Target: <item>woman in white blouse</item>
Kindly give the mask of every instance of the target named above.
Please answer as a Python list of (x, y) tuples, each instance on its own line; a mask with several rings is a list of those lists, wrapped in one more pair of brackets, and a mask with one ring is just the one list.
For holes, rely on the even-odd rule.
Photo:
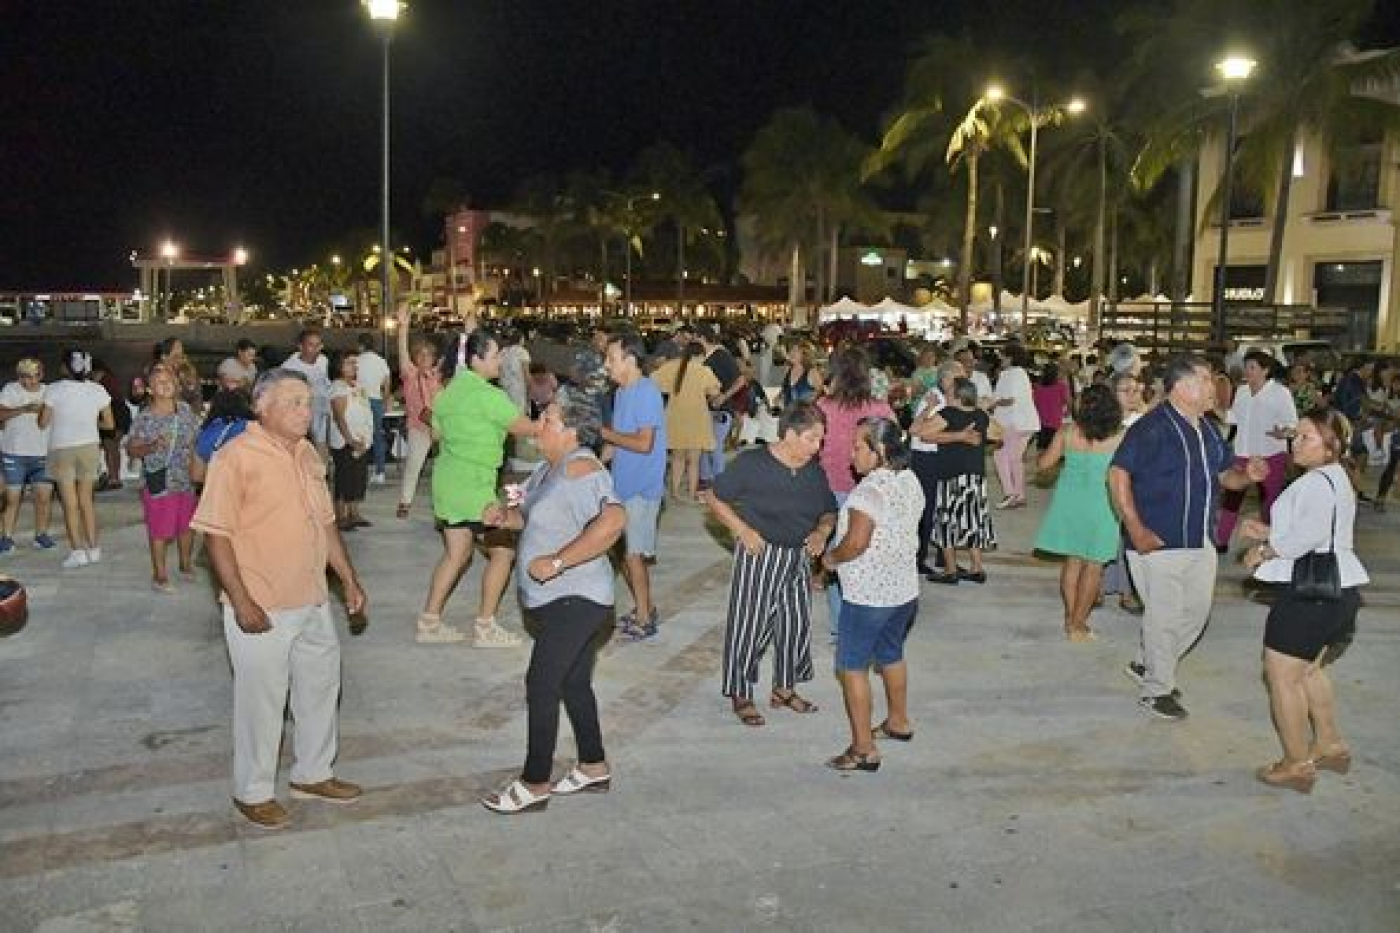
[[(823, 567), (837, 571), (842, 585), (835, 667), (842, 687), (852, 740), (846, 751), (827, 761), (829, 768), (845, 771), (877, 771), (881, 762), (875, 744), (876, 738), (907, 742), (914, 738), (907, 711), (907, 671), (903, 653), (904, 641), (918, 611), (919, 580), (915, 557), (923, 498), (921, 487), (909, 466), (910, 449), (898, 423), (885, 417), (866, 417), (858, 423), (852, 445), (852, 466), (862, 478), (843, 504), (836, 531), (837, 544), (823, 556)], [(871, 694), (869, 668), (879, 669), (887, 699), (887, 716), (879, 726), (871, 727)]]
[(1303, 600), (1286, 588), (1269, 612), (1264, 637), (1264, 666), (1274, 724), (1283, 748), (1284, 759), (1256, 772), (1262, 783), (1310, 793), (1319, 769), (1347, 773), (1352, 756), (1337, 727), (1333, 687), (1324, 667), (1337, 658), (1353, 638), (1360, 600), (1357, 588), (1370, 580), (1354, 552), (1353, 533), (1357, 499), (1340, 460), (1350, 443), (1347, 419), (1334, 410), (1318, 410), (1299, 420), (1293, 446), (1293, 461), (1306, 472), (1280, 494), (1272, 510), (1272, 525), (1249, 519), (1240, 526), (1244, 536), (1264, 542), (1246, 552), (1245, 563), (1260, 581), (1288, 584), (1292, 579), (1294, 561), (1309, 553), (1335, 551), (1342, 591), (1340, 600), (1331, 602)]
[(993, 393), (996, 398), (994, 416), (1002, 430), (1002, 443), (995, 453), (993, 458), (1004, 495), (997, 508), (1002, 509), (1025, 506), (1025, 472), (1023, 458), (1027, 443), (1040, 429), (1040, 420), (1034, 403), (1030, 378), (1025, 368), (1029, 358), (1025, 348), (1011, 343), (1006, 350), (1009, 362), (1000, 372)]

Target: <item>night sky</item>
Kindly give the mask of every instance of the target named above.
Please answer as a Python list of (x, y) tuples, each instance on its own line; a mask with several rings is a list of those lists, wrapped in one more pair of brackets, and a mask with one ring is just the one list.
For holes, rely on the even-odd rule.
[[(277, 269), (309, 261), (346, 231), (376, 228), (379, 214), (380, 46), (356, 0), (0, 0), (0, 288), (131, 288), (130, 250), (151, 251), (168, 234), (190, 253), (218, 255), (241, 243), (253, 251), (255, 267)], [(662, 139), (693, 151), (701, 164), (731, 166), (767, 118), (779, 106), (812, 105), (874, 142), (884, 114), (899, 101), (909, 49), (921, 35), (969, 31), (1003, 54), (1033, 45), (1058, 61), (1113, 54), (1110, 12), (1123, 6), (1114, 0), (988, 0), (823, 2), (816, 0), (710, 0), (706, 3), (629, 0), (417, 0), (411, 3), (394, 41), (393, 197), (395, 233), (421, 249), (434, 245), (436, 228), (420, 205), (434, 177), (458, 178), (477, 206), (502, 207), (525, 176), (604, 167), (621, 173), (639, 150)], [(1400, 4), (1383, 4), (1381, 31), (1400, 36)]]

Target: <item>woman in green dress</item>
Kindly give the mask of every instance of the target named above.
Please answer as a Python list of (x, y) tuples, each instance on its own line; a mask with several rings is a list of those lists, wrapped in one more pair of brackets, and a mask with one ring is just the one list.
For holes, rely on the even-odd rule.
[(1063, 457), (1065, 462), (1049, 506), (1035, 539), (1035, 549), (1065, 557), (1059, 580), (1065, 614), (1064, 631), (1071, 642), (1087, 642), (1095, 638), (1087, 620), (1099, 596), (1103, 565), (1116, 559), (1120, 538), (1119, 521), (1111, 506), (1106, 480), (1110, 460), (1122, 436), (1122, 410), (1112, 390), (1106, 385), (1090, 385), (1080, 394), (1073, 419), (1059, 430), (1048, 448), (1039, 455), (1038, 466), (1042, 471), (1053, 467)]
[[(467, 634), (441, 620), (444, 606), (470, 561), (475, 537), (484, 535), (483, 510), (496, 501), (498, 474), (503, 461), (506, 435), (527, 436), (536, 433), (535, 423), (521, 414), (507, 394), (491, 381), (498, 378), (501, 363), (498, 343), (489, 332), (478, 328), (448, 344), (441, 365), (446, 387), (435, 396), (431, 409), (431, 429), (441, 448), (432, 475), (432, 506), (444, 539), (444, 552), (432, 574), (428, 595), (416, 629), (419, 643), (450, 643), (465, 640)], [(486, 541), (492, 562), (483, 581), (483, 594), (496, 593), (497, 600), (507, 584), (514, 550), (503, 542)], [(499, 627), (494, 618), (494, 607), (486, 607), (491, 614), (478, 619), (472, 640), (475, 647), (512, 647), (521, 643), (520, 637)]]

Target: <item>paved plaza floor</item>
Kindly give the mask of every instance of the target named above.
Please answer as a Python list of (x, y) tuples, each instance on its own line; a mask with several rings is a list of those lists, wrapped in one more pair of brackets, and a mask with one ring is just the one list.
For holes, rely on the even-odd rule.
[[(1141, 714), (1123, 669), (1136, 641), (1137, 620), (1111, 605), (1095, 614), (1100, 641), (1076, 646), (1062, 640), (1055, 567), (1027, 553), (1049, 493), (1033, 489), (1030, 509), (996, 514), (1000, 542), (986, 586), (926, 587), (908, 648), (915, 741), (886, 744), (879, 773), (840, 775), (821, 765), (847, 741), (827, 640), (816, 638), (817, 679), (803, 691), (823, 707), (817, 716), (770, 711), (765, 729), (740, 726), (717, 689), (729, 555), (698, 509), (667, 509), (655, 579), (665, 626), (656, 644), (604, 648), (595, 678), (615, 781), (611, 794), (555, 799), (545, 813), (509, 819), (488, 813), (476, 799), (515, 773), (524, 757), (523, 673), (529, 651), (414, 645), (411, 627), (439, 548), (421, 495), (410, 521), (393, 519), (394, 488), (371, 488), (367, 511), (375, 526), (349, 537), (371, 601), (368, 627), (356, 634), (342, 623), (344, 670), (339, 776), (365, 784), (366, 796), (351, 806), (292, 802), (293, 826), (272, 834), (246, 825), (229, 807), (231, 677), (207, 571), (171, 596), (151, 592), (138, 504), (131, 489), (101, 496), (104, 562), (64, 573), (59, 554), (21, 548), (0, 565), (28, 585), (33, 613), (25, 631), (0, 641), (0, 930), (560, 930), (1279, 931), (1400, 930), (1400, 516), (1362, 513), (1358, 548), (1373, 575), (1355, 646), (1336, 667), (1342, 726), (1357, 755), (1349, 776), (1322, 775), (1310, 797), (1255, 782), (1253, 768), (1278, 757), (1258, 664), (1264, 608), (1244, 597), (1239, 565), (1223, 562), (1211, 626), (1180, 672), (1188, 721), (1168, 724)], [(475, 612), (479, 562), (449, 607), (449, 619), (468, 626)], [(563, 769), (574, 750), (565, 725), (557, 763)], [(513, 600), (502, 621), (520, 629)]]

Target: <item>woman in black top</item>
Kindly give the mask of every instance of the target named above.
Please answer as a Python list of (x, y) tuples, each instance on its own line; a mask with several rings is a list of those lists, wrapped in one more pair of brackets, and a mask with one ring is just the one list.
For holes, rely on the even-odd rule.
[[(943, 572), (927, 575), (928, 581), (945, 584), (956, 584), (961, 580), (985, 584), (986, 576), (982, 563), (982, 551), (995, 546), (995, 536), (987, 506), (985, 477), (986, 459), (985, 447), (989, 416), (980, 408), (977, 389), (970, 379), (958, 379), (950, 403), (933, 417), (924, 438), (940, 445), (940, 476), (936, 489), (932, 540), (944, 553)], [(954, 561), (959, 548), (970, 552), (970, 569), (964, 571)]]
[(810, 638), (810, 560), (822, 553), (836, 522), (836, 502), (817, 458), (826, 430), (821, 411), (805, 400), (788, 406), (779, 418), (779, 442), (741, 452), (723, 473), (715, 477), (709, 504), (716, 517), (733, 533), (736, 542), (723, 656), (723, 694), (730, 697), (735, 715), (747, 726), (765, 725), (752, 700), (753, 685), (759, 681), (759, 663), (770, 642), (774, 648), (774, 670), (770, 706), (809, 714), (818, 708), (795, 692), (795, 684), (813, 679)]

